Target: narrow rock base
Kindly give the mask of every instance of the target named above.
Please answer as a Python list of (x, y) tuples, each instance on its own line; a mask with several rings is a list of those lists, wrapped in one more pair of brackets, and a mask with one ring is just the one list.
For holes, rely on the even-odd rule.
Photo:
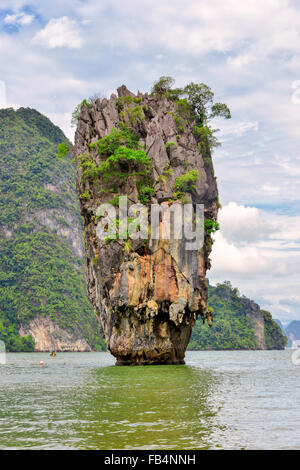
[(124, 361), (126, 360), (120, 359), (122, 360), (117, 360), (115, 365), (120, 366), (137, 366), (158, 365), (182, 365), (186, 364), (184, 359), (180, 360), (176, 360), (176, 359), (172, 360), (170, 359), (165, 361), (160, 359), (154, 360), (156, 359), (150, 360), (145, 360), (139, 361), (133, 360), (135, 359)]

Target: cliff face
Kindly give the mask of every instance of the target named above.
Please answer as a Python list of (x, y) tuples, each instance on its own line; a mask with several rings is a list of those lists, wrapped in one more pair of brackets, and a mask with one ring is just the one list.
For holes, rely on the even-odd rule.
[(65, 329), (61, 328), (48, 317), (37, 316), (28, 323), (21, 326), (20, 331), (21, 337), (32, 335), (35, 341), (35, 351), (42, 352), (48, 352), (52, 351), (63, 352), (90, 352), (91, 348), (83, 337), (78, 327), (76, 336)]
[(244, 311), (255, 333), (258, 349), (266, 349), (265, 338), (265, 327), (264, 314), (262, 310), (260, 309), (259, 305), (249, 299), (244, 299), (243, 305)]
[(58, 143), (68, 142), (62, 131), (36, 110), (28, 108), (17, 109), (0, 109), (0, 339), (4, 341), (8, 351), (39, 350), (85, 350), (96, 346), (103, 341), (97, 331), (97, 323), (87, 297), (84, 277), (82, 233), (83, 229), (75, 187), (75, 168), (70, 156), (63, 160), (56, 157)]
[[(206, 233), (204, 246), (187, 252), (184, 238), (179, 239), (137, 240), (100, 240), (97, 235), (97, 210), (100, 204), (114, 200), (121, 195), (128, 195), (128, 206), (139, 202), (169, 206), (173, 203), (181, 205), (185, 202), (204, 204), (206, 220), (215, 221), (217, 214), (217, 189), (209, 149), (202, 157), (193, 130), (194, 122), (183, 117), (175, 103), (166, 99), (139, 93), (134, 95), (123, 86), (118, 89), (118, 98), (115, 94), (108, 99), (97, 99), (88, 105), (83, 105), (75, 136), (74, 156), (77, 160), (77, 191), (80, 196), (81, 212), (84, 217), (86, 272), (88, 292), (109, 350), (116, 357), (119, 364), (183, 363), (185, 352), (195, 320), (199, 314), (211, 324), (212, 318), (207, 309), (207, 288), (205, 278), (206, 271), (209, 267), (209, 255), (211, 247), (210, 235)], [(138, 136), (140, 147), (151, 161), (146, 188), (141, 179), (142, 169), (130, 167), (131, 162), (119, 162), (115, 168), (118, 177), (106, 179), (100, 169), (102, 163), (109, 158), (109, 152), (99, 152), (99, 144), (90, 146), (117, 129), (126, 129)], [(198, 175), (184, 195), (175, 192), (177, 178), (189, 174)], [(160, 227), (166, 223), (163, 218)]]

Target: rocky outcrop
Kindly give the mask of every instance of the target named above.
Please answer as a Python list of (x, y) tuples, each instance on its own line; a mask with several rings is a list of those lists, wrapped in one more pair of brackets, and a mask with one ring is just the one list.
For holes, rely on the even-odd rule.
[(249, 299), (243, 299), (244, 307), (246, 316), (250, 321), (252, 327), (255, 332), (256, 340), (257, 340), (258, 348), (263, 350), (266, 349), (265, 340), (265, 326), (264, 315), (258, 304), (253, 301)]
[(83, 339), (81, 334), (77, 331), (77, 335), (71, 333), (66, 330), (61, 328), (47, 317), (43, 317), (39, 316), (30, 321), (28, 324), (21, 326), (19, 333), (22, 336), (32, 335), (35, 340), (35, 351), (42, 352), (58, 351), (61, 352), (90, 352), (91, 349), (87, 342)]
[[(126, 128), (138, 135), (140, 146), (151, 160), (149, 176), (151, 189), (148, 204), (158, 204), (162, 207), (167, 207), (174, 203), (181, 206), (186, 202), (204, 204), (206, 218), (215, 221), (217, 216), (217, 189), (209, 149), (202, 156), (193, 129), (195, 122), (182, 118), (175, 103), (167, 99), (140, 93), (134, 95), (124, 85), (118, 89), (118, 97), (114, 94), (108, 99), (97, 99), (89, 105), (83, 105), (75, 136), (74, 156), (77, 160), (77, 186), (85, 228), (84, 234), (87, 286), (89, 295), (109, 350), (117, 359), (118, 364), (184, 363), (184, 356), (194, 323), (199, 315), (211, 323), (211, 314), (207, 309), (207, 289), (205, 275), (210, 266), (209, 256), (211, 248), (210, 234), (206, 233), (204, 245), (195, 250), (187, 251), (185, 238), (179, 239), (138, 240), (131, 240), (129, 244), (120, 239), (107, 242), (97, 237), (97, 210), (100, 204), (107, 203), (116, 196), (128, 195), (129, 206), (140, 202), (138, 171), (129, 173), (126, 177), (107, 182), (99, 169), (108, 156), (100, 154), (92, 144), (110, 133), (115, 128)], [(194, 170), (198, 176), (192, 187), (184, 196), (175, 193), (174, 186), (177, 178)], [(162, 217), (160, 229), (167, 223)], [(95, 170), (93, 175), (87, 172), (86, 168)]]
[(45, 209), (37, 211), (33, 214), (27, 215), (27, 220), (30, 222), (34, 222), (37, 228), (40, 229), (44, 226), (55, 232), (59, 238), (65, 238), (68, 242), (71, 249), (75, 256), (83, 259), (84, 255), (83, 249), (82, 232), (82, 226), (76, 212), (73, 214), (61, 208), (55, 209)]

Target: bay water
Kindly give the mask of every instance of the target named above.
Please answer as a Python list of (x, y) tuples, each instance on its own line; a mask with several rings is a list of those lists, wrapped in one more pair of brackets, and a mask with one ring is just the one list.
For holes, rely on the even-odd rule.
[(7, 353), (7, 363), (0, 365), (0, 449), (236, 449), (300, 449), (300, 366), (292, 361), (292, 350), (278, 351), (192, 351), (186, 353), (186, 365), (170, 366), (114, 366), (115, 359), (106, 352), (90, 353), (59, 353), (54, 359), (45, 353)]

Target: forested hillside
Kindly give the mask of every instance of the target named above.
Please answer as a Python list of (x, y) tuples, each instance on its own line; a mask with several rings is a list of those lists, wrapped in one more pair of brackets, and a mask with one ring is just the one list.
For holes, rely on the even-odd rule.
[(261, 309), (257, 304), (244, 296), (240, 295), (237, 289), (233, 288), (230, 282), (226, 281), (222, 284), (218, 284), (217, 287), (209, 285), (209, 305), (214, 311), (214, 320), (211, 328), (207, 325), (203, 325), (200, 319), (196, 322), (189, 345), (189, 349), (219, 350), (242, 349), (284, 349), (286, 342), (286, 338), (282, 332), (279, 325), (273, 320), (270, 313)]
[[(70, 157), (63, 160), (56, 158), (57, 145), (67, 139), (59, 128), (53, 125), (50, 120), (33, 109), (21, 108), (17, 111), (9, 108), (0, 110), (0, 311), (0, 339), (4, 340), (9, 351), (34, 350), (34, 341), (31, 335), (19, 337), (20, 326), (25, 332), (32, 320), (37, 317), (48, 318), (59, 328), (66, 329), (74, 341), (79, 338), (87, 342), (91, 348), (103, 348), (103, 342), (99, 335), (97, 323), (86, 294), (82, 256), (82, 227), (77, 198), (75, 194), (75, 176), (74, 165)], [(54, 337), (48, 340), (55, 343)]]

